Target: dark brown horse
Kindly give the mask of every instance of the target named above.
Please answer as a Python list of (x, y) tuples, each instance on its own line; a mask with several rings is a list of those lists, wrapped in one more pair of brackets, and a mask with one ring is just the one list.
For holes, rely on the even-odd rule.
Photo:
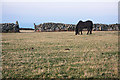
[(82, 34), (82, 30), (85, 28), (87, 28), (88, 32), (87, 33), (88, 35), (90, 31), (90, 34), (92, 34), (93, 24), (93, 22), (89, 20), (84, 22), (83, 21), (79, 21), (77, 25), (76, 24), (76, 28), (75, 33), (76, 31), (75, 35), (79, 34), (79, 31), (81, 31), (81, 36)]

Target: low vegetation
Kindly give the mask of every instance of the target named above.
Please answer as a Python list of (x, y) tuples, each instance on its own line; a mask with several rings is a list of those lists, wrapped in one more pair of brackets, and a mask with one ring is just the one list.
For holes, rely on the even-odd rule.
[(87, 31), (86, 33), (84, 30), (83, 35), (78, 35), (76, 36), (74, 32), (39, 32), (31, 33), (33, 32), (25, 33), (3, 33), (2, 36), (2, 77), (5, 78), (118, 78), (118, 32), (116, 31), (100, 31), (102, 32), (97, 31), (92, 33), (94, 34), (90, 35), (86, 35)]

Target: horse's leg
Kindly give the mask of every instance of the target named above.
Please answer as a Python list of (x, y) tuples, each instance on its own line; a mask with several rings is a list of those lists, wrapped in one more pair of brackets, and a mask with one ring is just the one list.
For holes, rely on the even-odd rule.
[(88, 36), (89, 33), (89, 28), (87, 34)]
[(79, 34), (79, 29), (78, 31), (78, 36)]
[(78, 29), (76, 29), (75, 34), (76, 36), (78, 33)]
[(77, 35), (77, 32), (75, 32), (75, 35)]
[(77, 29), (75, 32), (75, 35), (79, 34), (78, 33)]
[(82, 29), (81, 31), (81, 36), (82, 34)]
[(90, 34), (92, 34), (92, 30), (90, 30)]

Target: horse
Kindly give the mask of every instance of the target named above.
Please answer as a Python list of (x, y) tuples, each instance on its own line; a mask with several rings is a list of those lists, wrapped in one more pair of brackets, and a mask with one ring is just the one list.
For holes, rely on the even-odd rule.
[(79, 34), (79, 31), (81, 31), (81, 36), (82, 34), (82, 30), (85, 28), (87, 28), (88, 31), (87, 34), (88, 35), (90, 31), (90, 34), (92, 34), (93, 24), (93, 22), (89, 20), (88, 20), (84, 22), (80, 20), (76, 26), (75, 33), (76, 31), (75, 35)]

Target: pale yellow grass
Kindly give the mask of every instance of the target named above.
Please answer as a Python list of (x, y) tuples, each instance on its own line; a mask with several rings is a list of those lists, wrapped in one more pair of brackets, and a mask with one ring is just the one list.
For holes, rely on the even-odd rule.
[[(117, 55), (118, 49), (118, 32), (116, 31), (93, 31), (93, 35), (86, 35), (86, 31), (83, 32), (83, 35), (75, 35), (75, 32), (39, 32), (29, 31), (31, 32), (25, 31), (21, 31), (21, 33), (4, 33), (2, 34), (3, 52), (2, 59), (4, 60), (3, 63), (4, 68), (3, 73), (3, 77), (19, 77), (23, 76), (28, 78), (30, 77), (34, 78), (39, 77), (46, 78), (50, 77), (51, 78), (61, 78), (66, 77), (71, 78), (71, 77), (75, 78), (98, 77), (103, 77), (101, 78), (108, 77), (117, 77), (118, 73), (118, 53)], [(12, 74), (9, 70), (13, 71), (11, 72), (17, 72)], [(17, 74), (21, 74), (21, 76), (19, 76), (17, 76)], [(24, 70), (28, 70), (29, 71), (24, 71)], [(13, 66), (11, 65), (16, 64)], [(8, 70), (8, 71), (5, 70), (9, 69)], [(9, 74), (9, 76), (6, 75)]]

